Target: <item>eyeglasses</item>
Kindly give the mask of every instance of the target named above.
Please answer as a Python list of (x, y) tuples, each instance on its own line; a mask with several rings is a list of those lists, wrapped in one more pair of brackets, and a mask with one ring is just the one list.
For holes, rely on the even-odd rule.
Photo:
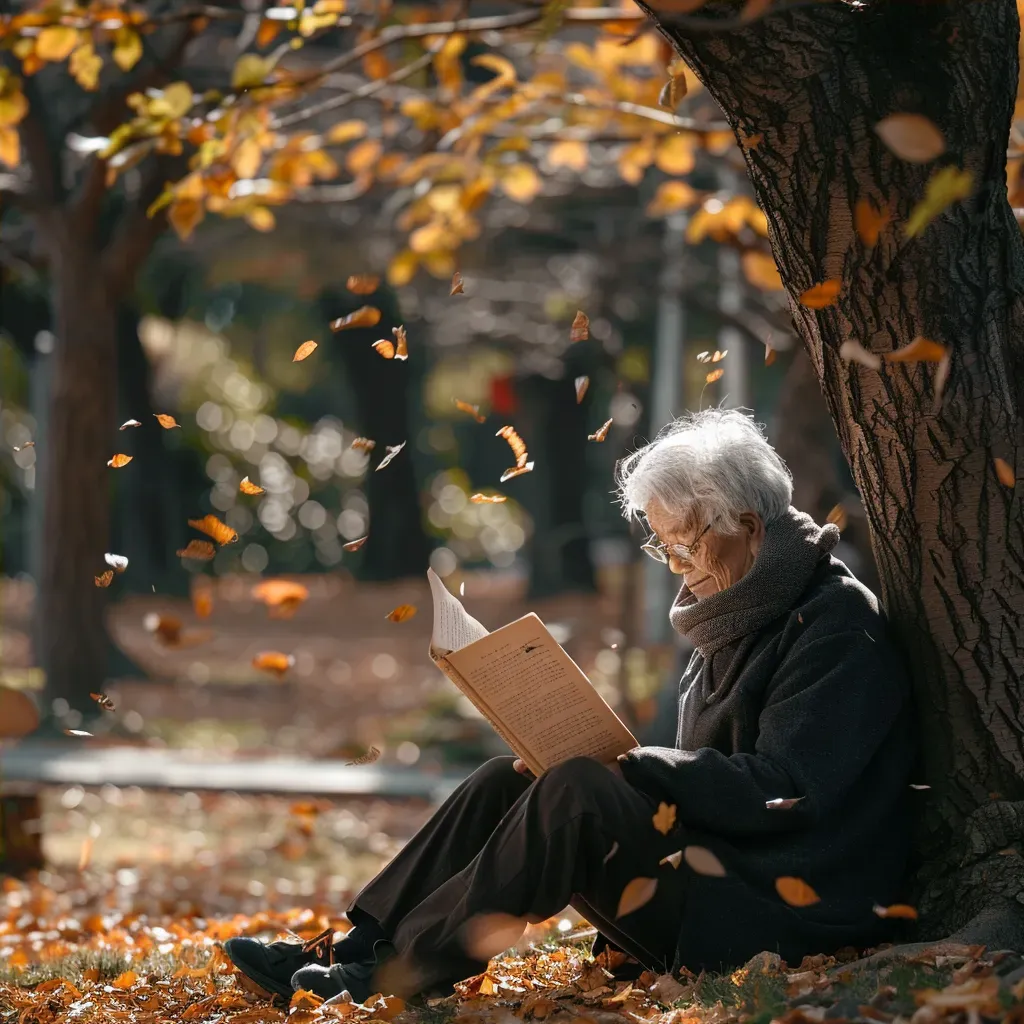
[(689, 545), (679, 544), (667, 544), (656, 538), (649, 540), (641, 546), (641, 550), (650, 557), (662, 563), (668, 563), (670, 556), (685, 561), (690, 561), (695, 550), (700, 540), (710, 529), (719, 518), (718, 515), (703, 528)]

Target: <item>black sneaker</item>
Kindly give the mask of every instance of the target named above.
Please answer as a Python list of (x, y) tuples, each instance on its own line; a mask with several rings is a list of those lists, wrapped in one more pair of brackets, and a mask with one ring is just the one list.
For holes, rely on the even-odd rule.
[(288, 1001), (293, 993), (291, 978), (301, 968), (318, 965), (329, 966), (333, 961), (331, 941), (332, 933), (328, 931), (305, 943), (284, 940), (266, 943), (248, 937), (234, 937), (223, 942), (222, 947), (234, 966), (244, 975), (263, 989)]
[(311, 964), (297, 970), (291, 980), (292, 990), (309, 990), (327, 1000), (340, 995), (347, 991), (354, 1002), (362, 1003), (375, 992), (374, 977), (381, 965), (394, 955), (394, 946), (384, 939), (374, 943), (374, 958), (352, 963), (335, 963), (331, 965)]

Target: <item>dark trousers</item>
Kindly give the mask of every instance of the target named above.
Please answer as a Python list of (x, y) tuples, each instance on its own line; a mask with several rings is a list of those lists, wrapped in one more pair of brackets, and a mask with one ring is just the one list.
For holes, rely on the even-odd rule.
[[(544, 920), (572, 904), (609, 942), (660, 973), (672, 966), (683, 908), (685, 870), (658, 863), (683, 845), (679, 829), (664, 837), (652, 824), (656, 804), (606, 767), (590, 759), (578, 758), (562, 763), (535, 780), (515, 772), (511, 756), (490, 760), (462, 784), (397, 855), (355, 898), (349, 913), (358, 924), (360, 913), (372, 916), (394, 943), (399, 960), (416, 980), (415, 991), (429, 991), (483, 971), (487, 962), (466, 948), (467, 924), (483, 915), (504, 914), (533, 921)], [(657, 879), (657, 892), (645, 905), (616, 919), (620, 899), (627, 884), (637, 877)]]

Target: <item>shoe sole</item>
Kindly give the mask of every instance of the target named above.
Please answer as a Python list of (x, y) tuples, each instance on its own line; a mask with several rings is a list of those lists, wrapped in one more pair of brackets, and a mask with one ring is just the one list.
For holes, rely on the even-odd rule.
[(289, 1002), (294, 991), (289, 984), (286, 988), (277, 980), (265, 974), (243, 959), (232, 954), (231, 947), (231, 939), (221, 944), (226, 956), (247, 981), (255, 983), (268, 998), (279, 997)]

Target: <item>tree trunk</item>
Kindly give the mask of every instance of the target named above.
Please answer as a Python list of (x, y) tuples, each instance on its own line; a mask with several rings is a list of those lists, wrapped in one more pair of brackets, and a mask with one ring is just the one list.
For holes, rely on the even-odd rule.
[(104, 619), (105, 593), (93, 580), (106, 568), (103, 557), (108, 545), (111, 474), (139, 472), (142, 467), (130, 464), (122, 469), (109, 469), (105, 463), (115, 452), (115, 439), (126, 454), (132, 454), (131, 438), (117, 433), (115, 424), (117, 359), (116, 308), (107, 295), (98, 270), (98, 254), (65, 233), (51, 253), (55, 342), (48, 443), (40, 455), (45, 482), (44, 546), (35, 620), (36, 657), (45, 674), (47, 699), (63, 698), (71, 707), (87, 713), (91, 705), (89, 692), (103, 692), (110, 649)]
[[(922, 930), (928, 937), (955, 930), (964, 940), (1024, 946), (1024, 874), (1019, 851), (1024, 852), (1024, 527), (1020, 484), (1024, 445), (1021, 384), (1024, 373), (1024, 245), (1006, 196), (1005, 167), (1009, 125), (1017, 84), (1018, 17), (1013, 0), (956, 0), (916, 4), (871, 0), (856, 7), (840, 3), (794, 5), (738, 26), (736, 4), (714, 4), (681, 19), (666, 14), (659, 25), (718, 101), (741, 141), (756, 195), (768, 218), (771, 244), (792, 304), (795, 323), (814, 364), (854, 478), (865, 501), (885, 606), (913, 676), (921, 723), (924, 779), (932, 788), (924, 797), (918, 849), (923, 865), (917, 876)], [(924, 114), (942, 129), (948, 146), (941, 160), (924, 165), (900, 161), (887, 150), (873, 128), (884, 116), (900, 112)], [(952, 364), (945, 390), (938, 396), (933, 365), (887, 364), (877, 371), (841, 359), (840, 344), (853, 340), (881, 356), (920, 335), (951, 347)], [(975, 175), (972, 196), (948, 208), (918, 238), (907, 238), (903, 226), (937, 165), (965, 168)], [(854, 204), (865, 197), (892, 210), (893, 220), (872, 249), (858, 239), (851, 220)], [(818, 312), (797, 304), (795, 297), (827, 278), (843, 281), (838, 303)], [(1016, 469), (1016, 487), (1000, 484), (992, 461), (997, 456)], [(708, 31), (709, 18), (730, 18), (727, 26)]]

